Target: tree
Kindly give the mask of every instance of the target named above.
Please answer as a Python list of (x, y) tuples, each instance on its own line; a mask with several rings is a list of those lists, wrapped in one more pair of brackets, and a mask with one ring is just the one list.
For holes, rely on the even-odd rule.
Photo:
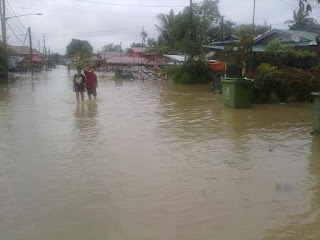
[(145, 44), (146, 39), (148, 36), (148, 35), (146, 31), (145, 31), (143, 27), (142, 33), (141, 31), (140, 35), (142, 39), (142, 44), (146, 45)]
[[(4, 46), (2, 41), (0, 39), (0, 72), (3, 72), (5, 69), (5, 63), (4, 50)], [(15, 51), (10, 48), (7, 48), (7, 52), (8, 56), (13, 55), (17, 54), (16, 53)]]
[(316, 21), (312, 18), (309, 17), (309, 15), (308, 11), (301, 7), (299, 7), (298, 11), (294, 10), (293, 15), (293, 20), (289, 20), (285, 21), (285, 24), (288, 24), (290, 30), (302, 30), (306, 27), (313, 24), (316, 24)]
[(157, 29), (160, 33), (161, 39), (165, 45), (171, 46), (172, 47), (173, 45), (172, 40), (170, 37), (169, 32), (173, 25), (175, 20), (176, 16), (173, 10), (171, 9), (169, 13), (170, 14), (167, 14), (161, 13), (156, 16), (160, 23), (160, 25), (155, 25)]
[(54, 53), (50, 55), (50, 59), (52, 62), (53, 67), (55, 65), (63, 64), (64, 62), (64, 56), (57, 53)]
[(158, 40), (157, 42), (154, 38), (148, 38), (147, 41), (147, 46), (149, 47), (153, 47), (158, 46), (159, 42), (158, 44)]
[[(301, 8), (308, 13), (308, 12), (312, 11), (312, 7), (310, 3), (310, 0), (297, 0), (299, 4), (299, 8)], [(319, 4), (320, 2), (320, 0), (314, 0), (315, 2)]]
[(116, 52), (118, 51), (122, 51), (122, 49), (121, 45), (116, 45), (113, 43), (109, 43), (111, 44), (108, 44), (103, 47), (103, 51), (112, 51)]
[(190, 20), (191, 12), (190, 6), (183, 9), (183, 11), (176, 15), (175, 15), (172, 9), (167, 15), (162, 13), (157, 16), (160, 24), (156, 26), (160, 33), (160, 36), (158, 40), (159, 44), (164, 45), (163, 49), (167, 52), (174, 52), (187, 54), (193, 56), (201, 53), (201, 45), (209, 42), (210, 32), (212, 30), (219, 24), (220, 15), (218, 6), (219, 0), (205, 0), (200, 3), (195, 3), (191, 6), (193, 7), (192, 26)]
[(255, 31), (257, 35), (261, 35), (267, 32), (272, 30), (272, 28), (271, 23), (269, 26), (265, 21), (264, 25), (256, 25), (255, 27)]
[(133, 42), (130, 46), (131, 47), (146, 47), (146, 45), (142, 43), (137, 43)]
[(226, 47), (223, 53), (225, 59), (228, 63), (227, 74), (232, 77), (247, 76), (250, 64), (248, 63), (252, 62), (252, 57), (253, 57), (251, 49), (252, 49), (254, 43), (254, 39), (257, 35), (254, 27), (250, 24), (248, 25), (240, 25), (235, 32), (235, 34), (239, 41), (233, 42), (230, 46), (226, 46)]
[(93, 54), (93, 49), (89, 42), (87, 41), (76, 39), (72, 39), (72, 40), (68, 46), (66, 48), (66, 55), (71, 58), (72, 58), (77, 55), (81, 56), (82, 57), (91, 57)]

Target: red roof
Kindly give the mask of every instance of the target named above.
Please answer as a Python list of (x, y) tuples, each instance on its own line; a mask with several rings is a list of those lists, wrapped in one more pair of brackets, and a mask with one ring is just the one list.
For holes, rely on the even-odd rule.
[[(117, 64), (136, 65), (158, 65), (163, 65), (159, 62), (151, 61), (148, 61), (148, 59), (144, 57), (133, 57), (126, 54), (121, 55), (121, 58), (119, 55), (111, 54), (107, 54), (105, 55), (101, 55), (102, 59), (106, 59), (107, 64)], [(97, 59), (95, 60), (99, 60), (101, 59)]]
[[(32, 62), (40, 63), (44, 63), (46, 61), (42, 59), (35, 55), (33, 55), (32, 60)], [(26, 62), (30, 62), (30, 60), (25, 60)]]
[[(13, 50), (17, 53), (15, 54), (22, 55), (29, 55), (30, 53), (30, 48), (26, 46), (14, 46), (8, 45), (8, 48)], [(42, 54), (35, 49), (32, 50), (33, 54), (37, 55), (41, 55)]]
[(131, 51), (139, 53), (144, 53), (146, 49), (145, 47), (131, 47), (129, 51), (131, 50)]

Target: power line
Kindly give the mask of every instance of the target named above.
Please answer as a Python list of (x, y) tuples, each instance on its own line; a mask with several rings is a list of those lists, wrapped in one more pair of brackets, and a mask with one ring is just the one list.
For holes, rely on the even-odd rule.
[[(24, 31), (27, 30), (27, 27), (25, 26), (24, 25), (20, 20), (15, 13), (8, 0), (6, 0), (7, 4), (8, 7), (6, 7), (7, 11), (10, 12), (11, 16), (12, 14), (12, 20), (17, 22), (21, 28), (23, 32)], [(39, 41), (35, 35), (33, 33), (32, 36), (38, 41)]]
[[(69, 34), (87, 34), (104, 33), (112, 33), (120, 31), (127, 31), (125, 32), (132, 30), (134, 29), (133, 28), (128, 28), (130, 29), (122, 29), (112, 30), (102, 31), (86, 32), (74, 32), (72, 33), (68, 32), (62, 33), (64, 32), (54, 32), (56, 33), (51, 32), (47, 32), (35, 33), (36, 34), (49, 34), (47, 35), (54, 34), (52, 35), (56, 34), (60, 34), (64, 35)], [(145, 30), (148, 32), (157, 31), (155, 30)], [(133, 30), (136, 30), (134, 31), (137, 32), (138, 30), (138, 28), (137, 28)]]
[(14, 11), (11, 6), (11, 5), (8, 0), (6, 0), (7, 4), (6, 7), (7, 5), (7, 11), (10, 12), (11, 16), (12, 14), (13, 20), (14, 20), (18, 22), (22, 28), (27, 29), (17, 17)]
[[(92, 11), (90, 11), (79, 8), (73, 8), (69, 10), (66, 8), (57, 10), (55, 9), (49, 9), (45, 6), (42, 6), (46, 8), (44, 9), (42, 8), (37, 6), (27, 7), (23, 7), (20, 5), (15, 7), (18, 8), (32, 10), (36, 10), (48, 12), (59, 13), (75, 14), (79, 15), (79, 13), (97, 15), (106, 15), (106, 12)], [(128, 17), (142, 18), (151, 17), (155, 17), (155, 15), (125, 15)], [(118, 14), (112, 14), (108, 13), (107, 15), (109, 16), (122, 17), (124, 17)], [(76, 9), (76, 11), (74, 10)]]
[(187, 7), (185, 6), (172, 6), (150, 5), (144, 5), (128, 4), (113, 3), (107, 2), (100, 2), (84, 0), (79, 0), (77, 1), (84, 2), (98, 4), (110, 5), (114, 6), (118, 6), (133, 7), (139, 7), (156, 8), (162, 7), (166, 8), (170, 8)]
[(23, 43), (20, 39), (16, 34), (12, 28), (9, 22), (7, 22), (7, 24), (11, 30), (12, 32), (18, 40), (19, 42), (23, 44)]
[(295, 8), (298, 6), (294, 5), (293, 4), (288, 2), (284, 0), (279, 0), (283, 2), (283, 3), (287, 3), (286, 4), (294, 7)]

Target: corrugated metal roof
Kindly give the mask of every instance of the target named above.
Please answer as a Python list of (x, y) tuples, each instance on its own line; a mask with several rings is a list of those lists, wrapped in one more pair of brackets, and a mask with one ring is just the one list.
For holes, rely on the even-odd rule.
[(184, 55), (162, 55), (172, 60), (173, 60), (181, 62), (185, 62), (186, 59), (188, 59), (188, 57)]
[(309, 32), (305, 31), (289, 30), (278, 29), (279, 31), (290, 34), (291, 35), (296, 35), (302, 38), (304, 38), (311, 41), (316, 41), (316, 37), (320, 35), (317, 33)]
[[(8, 45), (8, 49), (9, 48), (15, 51), (17, 53), (15, 54), (22, 55), (29, 55), (30, 53), (30, 48), (26, 46), (14, 46)], [(34, 55), (41, 55), (43, 54), (39, 52), (35, 49), (32, 50), (32, 51)]]
[(131, 47), (130, 50), (131, 50), (138, 53), (144, 53), (146, 49), (145, 47)]
[[(264, 52), (265, 45), (256, 45), (254, 46), (253, 47), (253, 52)], [(224, 50), (225, 46), (219, 46), (205, 45), (207, 46), (203, 46), (203, 47), (211, 49), (222, 50)], [(239, 48), (235, 47), (233, 49), (234, 51), (238, 51), (236, 50)]]
[[(273, 29), (273, 30), (266, 33), (262, 35), (255, 38), (255, 43), (259, 43), (262, 40), (270, 36), (270, 35), (278, 33), (279, 34), (289, 35), (290, 37), (294, 35), (297, 36), (299, 36), (301, 38), (301, 42), (316, 42), (316, 37), (320, 35), (317, 33), (306, 31), (291, 30), (283, 29)], [(292, 42), (294, 42), (293, 39)]]

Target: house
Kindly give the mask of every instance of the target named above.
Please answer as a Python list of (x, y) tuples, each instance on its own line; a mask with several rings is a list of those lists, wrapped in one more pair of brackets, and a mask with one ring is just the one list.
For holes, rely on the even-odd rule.
[(145, 54), (146, 48), (144, 47), (132, 47), (128, 50), (128, 54), (132, 57), (144, 57), (144, 52)]
[(163, 56), (168, 59), (167, 60), (166, 62), (170, 65), (182, 65), (188, 58), (188, 56), (184, 55), (167, 55), (165, 54)]
[[(285, 46), (294, 48), (298, 50), (317, 50), (317, 39), (320, 34), (320, 27), (318, 32), (291, 30), (278, 29), (274, 29), (264, 34), (259, 36), (254, 39), (253, 52), (264, 52), (265, 47), (270, 43), (274, 41), (279, 40)], [(230, 45), (232, 41), (237, 41), (237, 39), (233, 39), (222, 44), (221, 41), (214, 42), (204, 47), (213, 50), (223, 50), (226, 45)]]
[(234, 35), (229, 35), (225, 36), (222, 40), (212, 42), (211, 44), (210, 42), (210, 45), (221, 46), (229, 45), (233, 42), (237, 42), (239, 41), (237, 37)]
[(156, 61), (154, 57), (150, 57), (149, 55), (145, 53), (146, 48), (132, 48), (127, 52), (122, 52), (118, 51), (114, 52), (113, 51), (99, 52), (98, 58), (92, 63), (98, 66), (101, 61), (101, 58), (107, 65), (112, 66), (117, 66), (140, 65), (149, 66), (151, 67), (163, 65), (160, 61)]
[[(30, 56), (30, 48), (26, 46), (14, 46), (8, 45), (8, 49), (10, 49), (14, 51), (15, 53), (14, 55), (22, 57), (29, 58)], [(42, 55), (43, 54), (39, 52), (35, 49), (32, 49), (32, 54), (38, 56)]]
[(289, 30), (278, 29), (274, 29), (254, 39), (254, 48), (263, 52), (266, 46), (270, 43), (274, 41), (278, 40), (285, 46), (294, 48), (298, 50), (315, 50), (317, 47), (317, 38), (320, 34), (318, 33), (311, 32), (307, 31)]
[[(8, 56), (8, 68), (13, 71), (22, 68), (22, 63), (23, 61), (28, 62), (30, 62), (30, 48), (26, 46), (18, 46), (6, 45), (9, 47), (7, 48), (11, 50), (15, 53)], [(45, 62), (45, 60), (41, 59), (39, 56), (43, 55), (35, 49), (32, 49), (32, 62), (35, 63), (41, 64)]]

